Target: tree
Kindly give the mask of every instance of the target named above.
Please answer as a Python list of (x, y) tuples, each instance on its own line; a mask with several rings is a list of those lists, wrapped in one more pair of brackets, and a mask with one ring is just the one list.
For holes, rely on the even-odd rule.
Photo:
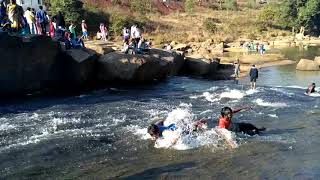
[(50, 1), (51, 5), (51, 10), (53, 14), (57, 14), (60, 10), (63, 13), (67, 22), (76, 22), (74, 23), (80, 22), (84, 12), (83, 5), (83, 3), (79, 0), (52, 0)]
[(287, 29), (295, 28), (298, 29), (302, 26), (306, 28), (307, 31), (311, 32), (315, 32), (319, 33), (320, 21), (320, 0), (285, 0), (280, 4), (276, 4), (270, 5), (264, 8), (264, 9), (260, 15), (261, 19), (263, 19), (268, 22), (273, 21), (272, 25)]
[(306, 6), (301, 7), (298, 13), (298, 24), (305, 27), (309, 30), (314, 30), (319, 31), (320, 19), (320, 1), (318, 0), (310, 0), (304, 5)]

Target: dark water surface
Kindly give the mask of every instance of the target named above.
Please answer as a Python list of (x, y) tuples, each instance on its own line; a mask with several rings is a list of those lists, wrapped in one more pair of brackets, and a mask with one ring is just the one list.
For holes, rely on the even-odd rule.
[[(8, 103), (0, 105), (0, 179), (114, 179), (118, 178), (131, 179), (287, 179), (320, 179), (320, 111), (319, 107), (320, 97), (311, 97), (304, 95), (304, 89), (311, 81), (320, 84), (320, 72), (300, 72), (295, 70), (293, 65), (262, 69), (258, 83), (259, 87), (255, 92), (248, 91), (248, 80), (244, 79), (237, 84), (232, 81), (220, 81), (216, 82), (182, 77), (174, 77), (165, 82), (156, 85), (130, 88), (106, 89), (79, 96), (52, 98), (33, 98), (23, 102)], [(227, 105), (233, 107), (239, 107), (247, 105), (254, 106), (253, 110), (240, 113), (234, 116), (234, 122), (246, 121), (268, 129), (262, 136), (249, 137), (239, 135), (238, 141), (239, 147), (235, 149), (229, 149), (209, 136), (202, 137), (201, 142), (193, 141), (184, 144), (185, 150), (156, 148), (151, 140), (145, 139), (144, 130), (153, 121), (161, 118), (165, 119), (168, 115), (184, 115), (194, 120), (201, 118), (212, 118), (212, 124), (216, 125), (220, 109)]]

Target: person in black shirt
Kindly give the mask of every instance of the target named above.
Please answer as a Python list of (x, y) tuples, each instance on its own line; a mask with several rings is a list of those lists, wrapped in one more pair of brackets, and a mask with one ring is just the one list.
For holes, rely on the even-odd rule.
[(251, 89), (256, 89), (256, 81), (258, 78), (258, 69), (254, 66), (256, 65), (252, 65), (252, 66), (250, 70), (250, 77)]

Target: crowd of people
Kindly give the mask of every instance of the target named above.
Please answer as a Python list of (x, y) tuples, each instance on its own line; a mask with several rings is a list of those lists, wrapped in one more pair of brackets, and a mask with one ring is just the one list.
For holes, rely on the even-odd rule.
[(131, 25), (130, 31), (128, 28), (124, 27), (122, 34), (123, 34), (123, 52), (129, 54), (143, 54), (148, 52), (151, 48), (151, 42), (146, 40), (143, 36), (142, 37), (141, 30), (136, 26), (138, 25), (133, 25), (132, 27)]
[(250, 42), (246, 42), (242, 43), (241, 47), (242, 46), (247, 52), (255, 52), (260, 54), (261, 55), (265, 54), (266, 50), (265, 45), (264, 43), (255, 43), (252, 41)]

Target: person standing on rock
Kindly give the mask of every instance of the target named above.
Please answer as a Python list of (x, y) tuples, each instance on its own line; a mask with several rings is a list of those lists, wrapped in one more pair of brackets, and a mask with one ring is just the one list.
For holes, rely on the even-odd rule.
[(36, 16), (37, 20), (40, 25), (41, 29), (41, 33), (42, 35), (46, 35), (46, 26), (48, 22), (47, 15), (48, 14), (44, 11), (42, 6), (39, 6), (39, 10), (36, 12)]
[(19, 32), (17, 31), (21, 30), (22, 25), (23, 13), (23, 8), (20, 6), (16, 4), (16, 0), (11, 0), (10, 3), (7, 8), (8, 10), (7, 9), (9, 19), (12, 23), (11, 25), (11, 29), (15, 32)]
[(235, 78), (239, 78), (240, 72), (240, 62), (238, 58), (237, 60), (234, 64), (234, 70)]
[(104, 23), (100, 23), (100, 27), (98, 28), (100, 28), (101, 36), (101, 40), (106, 41), (107, 41), (107, 36), (108, 32), (107, 28)]
[(250, 70), (250, 74), (249, 72), (250, 77), (251, 89), (256, 89), (256, 81), (258, 78), (258, 70), (255, 66), (254, 64), (253, 64)]
[(36, 34), (36, 24), (35, 15), (31, 12), (31, 8), (29, 7), (27, 7), (27, 9), (24, 14), (25, 17), (29, 26), (30, 30), (30, 34)]

